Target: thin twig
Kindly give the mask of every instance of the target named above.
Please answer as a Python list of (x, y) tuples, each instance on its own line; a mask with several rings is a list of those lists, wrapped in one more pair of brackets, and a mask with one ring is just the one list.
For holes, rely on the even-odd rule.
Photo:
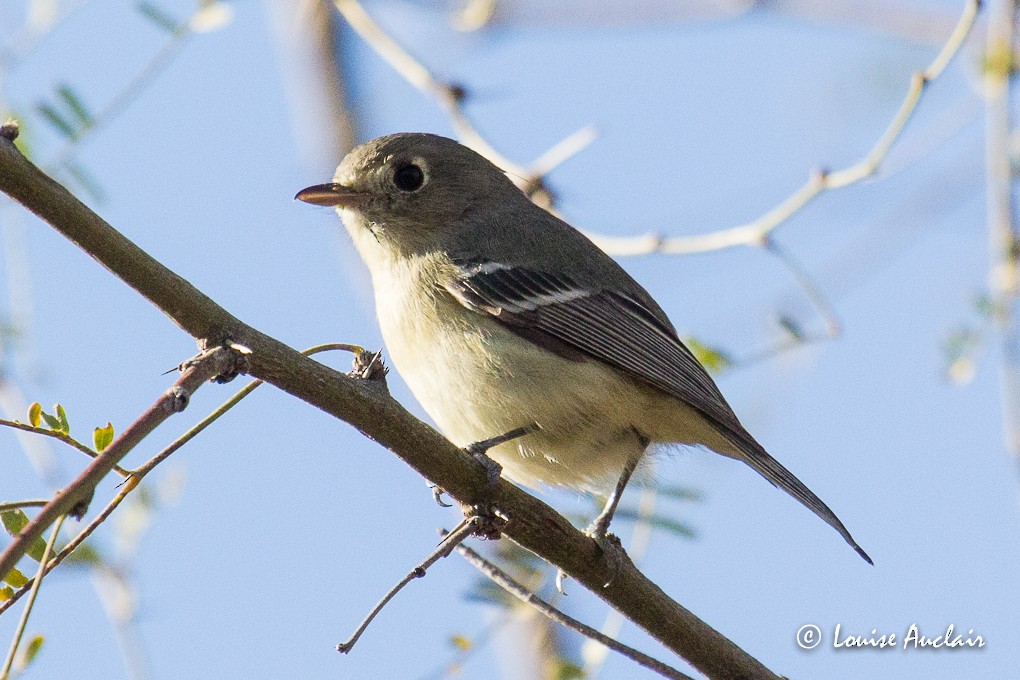
[(130, 450), (169, 417), (185, 408), (192, 393), (201, 385), (215, 376), (226, 373), (235, 360), (234, 352), (222, 347), (217, 347), (202, 354), (187, 367), (180, 378), (157, 399), (155, 403), (106, 448), (83, 472), (62, 490), (24, 527), (0, 556), (0, 574), (8, 573), (34, 542), (60, 516), (68, 514), (79, 517), (84, 514), (96, 486)]
[[(18, 421), (5, 419), (0, 419), (0, 426), (16, 429), (56, 439), (68, 445), (93, 459), (97, 458), (98, 453), (75, 439), (63, 431), (33, 426), (29, 424)], [(123, 477), (127, 477), (130, 473), (118, 465), (113, 467), (113, 470)]]
[(45, 499), (34, 499), (32, 500), (15, 501), (5, 502), (0, 502), (0, 512), (27, 507), (44, 507), (49, 501)]
[[(229, 399), (141, 466), (130, 472), (128, 478), (121, 486), (117, 494), (98, 515), (50, 560), (43, 575), (48, 574), (88, 538), (112, 513), (129, 494), (140, 485), (142, 479), (167, 458), (224, 414), (264, 382), (258, 379), (248, 384)], [(302, 354), (309, 356), (326, 351), (339, 350), (350, 351), (356, 354), (363, 351), (361, 347), (344, 343), (326, 343), (303, 350)], [(32, 585), (35, 579), (30, 579), (7, 600), (0, 603), (0, 615), (25, 594)], [(46, 506), (47, 500), (33, 500), (0, 504), (0, 511), (8, 507)]]
[(596, 139), (598, 135), (595, 125), (588, 125), (573, 133), (556, 144), (545, 152), (531, 164), (530, 171), (533, 176), (542, 177), (548, 174), (553, 170), (591, 145)]
[(614, 237), (591, 233), (586, 234), (607, 253), (619, 256), (643, 255), (652, 253), (681, 254), (703, 253), (738, 246), (761, 247), (767, 236), (822, 193), (854, 184), (874, 175), (913, 114), (927, 85), (938, 78), (958, 52), (972, 28), (981, 4), (980, 0), (968, 0), (961, 16), (940, 52), (924, 71), (913, 74), (906, 94), (899, 108), (880, 138), (863, 158), (844, 169), (828, 172), (821, 170), (814, 171), (805, 183), (770, 211), (749, 223), (700, 235), (671, 237), (650, 234), (634, 237)]
[(376, 24), (357, 0), (333, 0), (333, 4), (355, 32), (385, 61), (410, 84), (424, 94), (435, 99), (444, 110), (459, 140), (504, 170), (520, 188), (534, 188), (542, 176), (586, 147), (594, 136), (594, 128), (587, 126), (569, 136), (544, 154), (530, 167), (523, 166), (502, 155), (478, 131), (465, 114), (463, 105), (467, 95), (461, 86), (441, 81)]
[(60, 515), (54, 524), (51, 534), (39, 563), (38, 569), (32, 585), (30, 594), (14, 634), (5, 662), (0, 672), (0, 679), (5, 680), (9, 678), (11, 669), (18, 649), (45, 573), (45, 566), (53, 549), (66, 515)]
[(825, 336), (829, 339), (833, 339), (839, 336), (841, 329), (841, 324), (834, 308), (822, 291), (819, 285), (799, 261), (777, 243), (775, 239), (769, 239), (765, 247), (766, 251), (775, 256), (791, 274), (814, 308), (819, 317), (823, 320)]
[[(43, 575), (48, 574), (85, 541), (112, 513), (119, 505), (138, 485), (135, 477), (129, 477), (127, 481), (122, 484), (117, 494), (97, 516), (51, 559), (47, 562)], [(0, 603), (0, 616), (12, 606), (33, 587), (37, 578), (33, 578), (23, 586), (14, 592), (8, 600)]]
[(536, 596), (496, 566), (468, 547), (460, 544), (456, 549), (466, 560), (491, 580), (510, 594), (536, 609), (552, 620), (608, 647), (641, 665), (654, 671), (665, 677), (677, 680), (694, 680), (691, 677), (641, 652), (619, 642), (556, 609)]
[[(138, 482), (153, 469), (223, 415), (258, 387), (263, 384), (263, 380), (254, 380), (240, 390), (218, 407), (144, 464), (129, 472)], [(309, 348), (300, 352), (306, 356), (311, 356), (320, 352), (337, 350), (350, 351), (357, 356), (365, 350), (359, 346), (343, 343), (326, 343)]]
[(467, 517), (460, 522), (454, 530), (444, 536), (437, 549), (433, 552), (386, 593), (359, 625), (349, 639), (338, 644), (335, 649), (342, 653), (349, 653), (358, 640), (373, 620), (393, 597), (411, 581), (425, 576), (427, 569), (438, 560), (447, 556), (475, 531), (475, 517)]

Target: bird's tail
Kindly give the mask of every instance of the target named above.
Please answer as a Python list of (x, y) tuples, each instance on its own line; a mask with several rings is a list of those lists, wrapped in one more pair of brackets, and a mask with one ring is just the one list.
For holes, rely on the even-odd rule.
[(873, 565), (873, 560), (858, 544), (844, 525), (830, 508), (792, 473), (774, 458), (745, 430), (726, 427), (723, 436), (736, 448), (740, 458), (774, 485), (784, 490), (834, 528), (844, 539), (864, 560)]

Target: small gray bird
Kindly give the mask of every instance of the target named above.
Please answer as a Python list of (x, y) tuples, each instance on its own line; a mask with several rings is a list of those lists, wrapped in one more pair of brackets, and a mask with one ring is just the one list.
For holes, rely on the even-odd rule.
[(661, 307), (619, 265), (574, 228), (532, 203), (493, 163), (453, 140), (431, 134), (407, 133), (381, 137), (351, 150), (338, 168), (332, 183), (305, 188), (295, 198), (312, 204), (335, 207), (372, 276), (378, 319), (391, 360), (420, 403), (450, 440), (461, 447), (535, 423), (539, 428), (488, 451), (510, 480), (532, 487), (543, 483), (596, 492), (616, 489), (590, 531), (603, 541), (619, 497), (650, 444), (699, 445), (744, 462), (827, 521), (868, 563), (872, 562), (834, 513), (745, 430), (709, 375), (679, 338)]

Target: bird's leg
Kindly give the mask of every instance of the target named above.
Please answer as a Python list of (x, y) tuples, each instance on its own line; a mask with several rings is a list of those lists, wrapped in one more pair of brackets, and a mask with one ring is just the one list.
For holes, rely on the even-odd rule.
[(626, 487), (635, 471), (639, 461), (644, 452), (644, 447), (638, 452), (630, 456), (613, 491), (609, 497), (603, 509), (593, 522), (587, 527), (586, 532), (600, 544), (607, 539), (609, 527)]
[(500, 478), (502, 467), (486, 454), (491, 448), (534, 432), (541, 428), (533, 422), (497, 436), (470, 444), (464, 448), (465, 452), (482, 465), (485, 469), (489, 479), (489, 488), (496, 486)]
[[(603, 509), (593, 522), (585, 529), (585, 533), (592, 538), (601, 549), (610, 565), (612, 573), (603, 587), (609, 587), (615, 579), (623, 561), (622, 548), (619, 538), (609, 533), (608, 529), (627, 485), (636, 469), (650, 441), (646, 436), (637, 430), (633, 430), (641, 447), (628, 458), (615, 487)], [(556, 581), (556, 588), (561, 594), (565, 594), (563, 590), (563, 581), (566, 576), (565, 572), (558, 570)]]
[(484, 467), (487, 477), (487, 483), (481, 494), (481, 499), (470, 505), (461, 506), (466, 516), (474, 519), (474, 536), (495, 540), (500, 537), (502, 530), (508, 519), (497, 511), (487, 499), (500, 480), (502, 467), (487, 455), (489, 449), (504, 443), (524, 436), (540, 429), (537, 423), (533, 422), (494, 437), (476, 442), (464, 447), (464, 451)]

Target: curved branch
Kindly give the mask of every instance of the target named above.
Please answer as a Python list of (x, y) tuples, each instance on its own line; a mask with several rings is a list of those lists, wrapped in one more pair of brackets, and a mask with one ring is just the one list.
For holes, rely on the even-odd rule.
[(817, 170), (812, 172), (806, 182), (774, 208), (749, 223), (699, 235), (668, 237), (652, 234), (634, 237), (615, 237), (585, 232), (593, 241), (609, 254), (620, 256), (642, 255), (654, 253), (675, 254), (690, 254), (707, 252), (739, 246), (763, 246), (771, 233), (824, 192), (845, 187), (861, 181), (874, 175), (915, 111), (927, 86), (940, 75), (959, 51), (972, 28), (981, 5), (981, 0), (968, 0), (955, 27), (938, 54), (925, 70), (915, 73), (911, 77), (907, 92), (899, 108), (880, 138), (863, 158), (848, 167), (834, 171)]
[(560, 568), (709, 677), (730, 680), (745, 678), (778, 680), (775, 674), (668, 596), (627, 560), (617, 566), (608, 562), (597, 545), (546, 504), (503, 480), (493, 489), (485, 470), (432, 428), (416, 419), (388, 394), (381, 382), (354, 379), (308, 358), (284, 344), (239, 321), (196, 288), (142, 251), (20, 154), (8, 137), (0, 134), (0, 189), (31, 210), (167, 314), (178, 325), (206, 346), (230, 340), (250, 349), (248, 372), (350, 424), (391, 451), (464, 505), (489, 498), (510, 520), (504, 532), (507, 537)]

